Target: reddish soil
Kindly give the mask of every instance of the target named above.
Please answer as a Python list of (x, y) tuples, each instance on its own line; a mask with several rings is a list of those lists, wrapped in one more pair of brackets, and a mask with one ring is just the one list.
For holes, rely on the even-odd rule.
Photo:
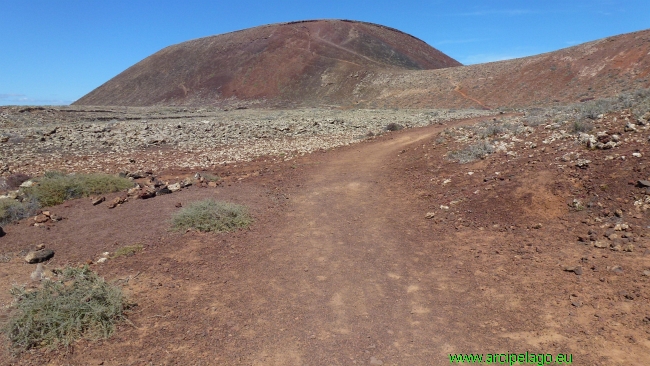
[[(111, 339), (95, 343), (82, 340), (68, 350), (27, 352), (14, 358), (3, 348), (0, 359), (6, 365), (353, 365), (447, 365), (449, 353), (572, 353), (575, 365), (641, 365), (650, 363), (650, 277), (641, 274), (650, 268), (648, 214), (631, 211), (631, 198), (642, 190), (630, 184), (649, 175), (645, 161), (631, 160), (607, 163), (598, 157), (604, 151), (585, 151), (585, 157), (594, 161), (586, 170), (573, 167), (562, 170), (553, 167), (557, 152), (535, 152), (526, 162), (499, 155), (461, 166), (442, 157), (455, 143), (443, 146), (432, 143), (446, 126), (432, 126), (386, 134), (373, 140), (272, 165), (258, 161), (224, 168), (216, 174), (231, 173), (218, 188), (192, 188), (152, 199), (131, 201), (110, 211), (105, 205), (92, 206), (89, 200), (75, 200), (49, 210), (68, 219), (45, 227), (28, 226), (29, 220), (6, 227), (7, 235), (0, 239), (0, 254), (13, 259), (0, 267), (0, 304), (10, 302), (7, 290), (12, 283), (26, 283), (34, 267), (13, 254), (42, 243), (57, 253), (47, 268), (96, 260), (100, 254), (127, 245), (142, 243), (145, 251), (91, 266), (109, 280), (120, 280), (136, 307), (128, 316), (134, 325), (122, 325)], [(207, 196), (248, 205), (256, 220), (250, 229), (229, 233), (169, 232), (169, 220), (177, 202), (187, 203)], [(634, 233), (635, 252), (617, 252), (581, 244), (576, 238), (607, 223), (626, 220)], [(594, 197), (594, 205), (582, 210), (572, 210), (566, 203), (573, 197)], [(616, 152), (629, 155), (634, 150), (649, 156), (648, 146), (629, 145)], [(582, 266), (582, 274), (562, 270), (568, 266)], [(193, 172), (165, 172), (166, 177), (189, 175)], [(435, 218), (425, 219), (426, 212), (435, 212)], [(622, 219), (612, 213), (623, 208)]]

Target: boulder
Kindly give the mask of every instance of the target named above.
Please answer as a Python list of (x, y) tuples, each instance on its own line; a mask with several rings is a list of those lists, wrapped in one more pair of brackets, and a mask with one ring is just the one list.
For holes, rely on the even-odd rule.
[(50, 259), (54, 256), (55, 252), (53, 250), (49, 249), (40, 249), (42, 250), (30, 251), (24, 258), (26, 262), (31, 264), (36, 263), (40, 263), (46, 261)]

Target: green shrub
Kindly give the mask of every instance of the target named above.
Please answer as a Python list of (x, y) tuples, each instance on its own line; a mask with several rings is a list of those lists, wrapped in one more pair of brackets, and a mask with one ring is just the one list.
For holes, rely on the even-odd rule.
[(196, 201), (175, 214), (172, 219), (172, 229), (179, 230), (196, 229), (203, 232), (218, 231), (231, 231), (249, 226), (252, 220), (244, 206), (234, 204), (226, 202), (221, 202), (212, 200)]
[(6, 198), (8, 199), (0, 199), (0, 225), (5, 225), (18, 220), (35, 215), (40, 207), (39, 203), (34, 199), (21, 202), (14, 199)]
[(15, 299), (7, 324), (2, 328), (17, 351), (41, 347), (54, 348), (61, 345), (68, 346), (75, 340), (82, 337), (93, 339), (107, 338), (113, 333), (115, 323), (125, 319), (124, 311), (129, 307), (119, 288), (108, 284), (86, 266), (82, 268), (66, 268), (60, 272), (59, 280), (44, 280), (42, 288), (32, 291), (28, 291), (20, 287), (13, 287), (11, 292)]
[(575, 133), (586, 133), (592, 130), (594, 126), (590, 123), (577, 120), (573, 122), (572, 127), (572, 132)]
[(66, 200), (94, 195), (120, 191), (133, 187), (133, 182), (126, 178), (104, 174), (74, 174), (68, 175), (58, 172), (48, 172), (40, 179), (38, 179), (37, 184), (29, 188), (24, 189), (27, 195), (34, 198), (44, 207), (56, 205), (62, 203)]
[(477, 143), (469, 145), (464, 148), (460, 150), (450, 152), (448, 155), (449, 159), (457, 161), (462, 164), (471, 162), (476, 160), (486, 158), (484, 157), (494, 152), (494, 148), (488, 141), (482, 140)]
[(135, 245), (125, 246), (118, 249), (115, 252), (112, 256), (112, 258), (115, 258), (123, 256), (131, 256), (137, 253), (138, 252), (142, 251), (144, 245), (138, 244)]

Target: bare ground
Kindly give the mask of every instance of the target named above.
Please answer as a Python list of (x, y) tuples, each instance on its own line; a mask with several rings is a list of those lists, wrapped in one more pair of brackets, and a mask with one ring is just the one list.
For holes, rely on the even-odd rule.
[[(129, 316), (134, 325), (122, 325), (114, 337), (98, 343), (82, 341), (65, 351), (24, 353), (15, 358), (2, 349), (3, 364), (98, 365), (350, 365), (436, 365), (449, 363), (448, 353), (571, 353), (576, 365), (641, 365), (650, 363), (650, 308), (647, 276), (641, 274), (650, 267), (647, 237), (648, 214), (630, 210), (632, 196), (639, 193), (633, 182), (649, 175), (642, 160), (600, 164), (595, 150), (588, 170), (553, 167), (556, 152), (535, 152), (526, 162), (499, 155), (461, 166), (442, 157), (450, 147), (433, 143), (445, 126), (432, 126), (393, 133), (353, 145), (273, 164), (259, 160), (225, 168), (230, 174), (219, 187), (190, 189), (148, 200), (137, 200), (111, 210), (81, 199), (50, 209), (68, 219), (46, 227), (33, 227), (27, 221), (5, 228), (8, 235), (0, 239), (0, 252), (12, 260), (0, 265), (0, 285), (7, 290), (12, 283), (26, 283), (33, 268), (12, 255), (42, 242), (57, 252), (48, 268), (98, 259), (100, 253), (136, 243), (144, 244), (144, 252), (92, 266), (110, 281), (120, 279), (131, 299), (139, 304)], [(209, 196), (248, 205), (257, 220), (250, 229), (229, 234), (175, 233), (167, 230), (177, 202), (185, 203)], [(636, 248), (633, 252), (611, 251), (576, 242), (591, 228), (604, 235), (606, 225), (624, 220), (633, 228)], [(574, 197), (592, 197), (595, 191), (603, 204), (579, 211), (570, 209), (566, 202)], [(582, 266), (582, 275), (566, 271), (567, 266)], [(190, 175), (190, 171), (165, 172), (170, 177)], [(10, 295), (2, 290), (0, 302), (7, 305)], [(647, 155), (647, 144), (634, 150)], [(624, 209), (622, 218), (612, 214), (618, 208)], [(435, 218), (425, 219), (426, 212), (435, 212)]]

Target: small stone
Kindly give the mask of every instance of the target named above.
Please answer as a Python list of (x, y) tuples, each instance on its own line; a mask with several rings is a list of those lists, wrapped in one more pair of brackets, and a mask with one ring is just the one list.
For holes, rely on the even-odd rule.
[(534, 229), (541, 229), (543, 225), (540, 223), (538, 223), (533, 226), (531, 227)]
[(575, 165), (580, 168), (584, 169), (588, 167), (591, 162), (590, 160), (582, 159), (578, 159), (578, 160)]
[(615, 209), (615, 215), (618, 217), (622, 217), (623, 215), (623, 213), (621, 209), (617, 209), (616, 211)]
[(45, 244), (39, 244), (36, 246), (36, 250), (41, 250), (45, 248)]
[(106, 198), (102, 196), (102, 197), (97, 198), (92, 201), (92, 203), (94, 206), (98, 205), (106, 200)]
[(42, 214), (48, 217), (51, 217), (51, 215), (50, 211), (43, 211)]
[(636, 152), (631, 154), (633, 155), (631, 156), (639, 158), (643, 156), (641, 153)]
[(49, 219), (49, 217), (43, 214), (40, 214), (33, 218), (36, 223), (44, 223), (48, 221)]
[(609, 246), (606, 242), (600, 241), (595, 241), (593, 245), (597, 248), (607, 248)]
[(623, 272), (623, 270), (621, 266), (616, 265), (611, 267), (608, 266), (607, 269), (618, 274), (624, 273)]
[(0, 237), (2, 237), (6, 235), (6, 232), (2, 229), (4, 228), (0, 227)]
[(218, 186), (218, 183), (214, 181), (210, 181), (209, 183), (208, 181), (208, 187), (212, 187), (213, 188)]
[(433, 212), (428, 212), (427, 214), (426, 212), (425, 218), (428, 219), (433, 219), (435, 217), (435, 213)]
[(140, 188), (138, 187), (132, 187), (134, 188), (130, 188), (127, 192), (127, 195), (130, 196), (137, 196), (140, 191)]
[(55, 254), (53, 250), (49, 249), (42, 249), (40, 250), (34, 251), (30, 251), (24, 258), (26, 262), (31, 264), (36, 263), (38, 263), (46, 261), (52, 258)]
[(181, 188), (181, 183), (175, 183), (167, 186), (168, 189), (172, 192), (176, 192), (180, 190)]
[(98, 259), (96, 263), (103, 263), (107, 261), (107, 258), (105, 257), (101, 257), (103, 258)]
[(181, 202), (177, 202), (175, 205), (176, 208), (180, 208), (182, 207), (182, 203)]
[(148, 199), (154, 197), (155, 197), (156, 193), (155, 189), (145, 188), (138, 193), (137, 197), (141, 199)]
[(35, 182), (31, 180), (28, 180), (20, 184), (19, 188), (28, 188), (32, 187), (35, 183)]
[(116, 198), (108, 204), (108, 208), (110, 209), (114, 208), (123, 203), (127, 201), (127, 197), (120, 197), (116, 197)]
[(650, 277), (650, 270), (644, 270), (643, 272), (643, 276)]
[(633, 252), (635, 248), (633, 244), (626, 244), (628, 245), (624, 245), (622, 249), (625, 252)]
[(36, 268), (35, 271), (31, 273), (30, 278), (34, 281), (41, 281), (43, 278), (43, 265), (42, 263), (38, 263)]
[(383, 361), (382, 361), (378, 359), (373, 356), (373, 357), (370, 358), (370, 364), (373, 365), (383, 365)]
[(570, 266), (566, 266), (562, 269), (567, 272), (572, 272), (576, 274), (577, 275), (582, 275), (583, 273), (582, 267), (580, 266), (574, 266), (576, 267)]
[(171, 189), (170, 191), (166, 185), (163, 186), (155, 191), (156, 196), (159, 196), (167, 194), (171, 194), (172, 193)]
[(650, 181), (646, 180), (638, 180), (637, 182), (637, 186), (642, 187), (650, 187)]

